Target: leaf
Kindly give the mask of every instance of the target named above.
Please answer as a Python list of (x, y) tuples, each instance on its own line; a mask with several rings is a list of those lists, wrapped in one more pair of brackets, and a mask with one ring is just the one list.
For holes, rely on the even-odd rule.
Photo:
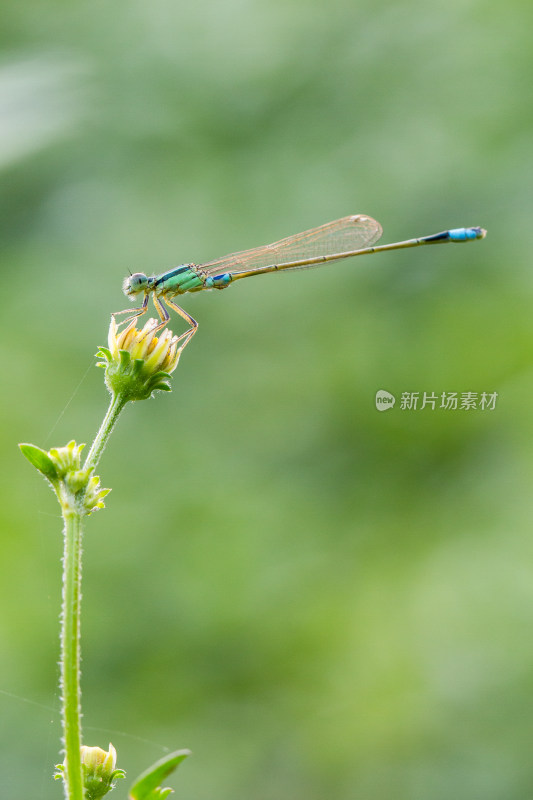
[(55, 467), (47, 452), (31, 444), (25, 443), (20, 443), (19, 447), (22, 453), (34, 467), (36, 467), (48, 480), (53, 481), (58, 479), (58, 475)]
[(190, 755), (190, 751), (185, 749), (171, 753), (155, 763), (139, 776), (130, 789), (129, 794), (129, 800), (153, 800), (166, 797), (173, 790), (163, 789), (159, 788), (162, 781), (175, 770), (184, 759)]

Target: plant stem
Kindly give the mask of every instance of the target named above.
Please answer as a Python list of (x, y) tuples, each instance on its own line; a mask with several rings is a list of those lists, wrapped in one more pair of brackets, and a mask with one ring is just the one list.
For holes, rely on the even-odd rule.
[(119, 415), (127, 401), (127, 397), (122, 393), (118, 393), (113, 395), (107, 412), (88, 454), (83, 467), (84, 470), (94, 470), (98, 463), (112, 431), (117, 421)]
[[(64, 783), (66, 800), (84, 800), (84, 786), (80, 750), (82, 741), (81, 736), (80, 631), (81, 595), (82, 509), (78, 507), (75, 497), (70, 495), (68, 491), (63, 491), (59, 497), (64, 521), (63, 591), (62, 598), (61, 633), (61, 659), (62, 717), (65, 754), (64, 765)], [(110, 405), (84, 464), (84, 470), (94, 471), (122, 409), (127, 401), (124, 394), (117, 394), (112, 397)]]
[(65, 748), (64, 774), (65, 796), (68, 800), (83, 800), (84, 795), (83, 778), (80, 754), (81, 740), (81, 699), (80, 676), (80, 621), (81, 599), (81, 540), (82, 536), (81, 515), (72, 504), (66, 502), (63, 506), (63, 515), (65, 523), (65, 533), (63, 567), (63, 588), (61, 626), (61, 663), (62, 715), (64, 744)]

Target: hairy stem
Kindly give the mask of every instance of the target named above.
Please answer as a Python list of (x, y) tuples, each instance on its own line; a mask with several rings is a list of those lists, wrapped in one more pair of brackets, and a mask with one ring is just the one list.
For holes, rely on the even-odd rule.
[(66, 503), (63, 507), (63, 515), (65, 523), (65, 534), (63, 568), (63, 588), (61, 626), (61, 674), (63, 734), (65, 750), (64, 773), (65, 797), (69, 800), (83, 800), (84, 794), (82, 768), (80, 756), (81, 736), (80, 643), (81, 577), (81, 540), (82, 536), (81, 515), (72, 505)]
[(84, 464), (84, 470), (94, 470), (98, 463), (109, 438), (121, 412), (128, 400), (123, 393), (116, 393), (112, 398), (107, 412), (88, 454)]

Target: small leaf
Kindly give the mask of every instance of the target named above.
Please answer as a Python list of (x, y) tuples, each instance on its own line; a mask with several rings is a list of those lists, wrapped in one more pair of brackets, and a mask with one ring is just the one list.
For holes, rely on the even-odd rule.
[(168, 755), (158, 761), (141, 774), (130, 789), (129, 796), (129, 800), (153, 800), (166, 797), (173, 790), (163, 789), (159, 788), (162, 781), (175, 770), (184, 759), (190, 754), (190, 750), (179, 750)]
[(58, 479), (58, 475), (55, 467), (47, 452), (31, 444), (25, 443), (21, 443), (19, 446), (22, 453), (34, 467), (36, 467), (48, 480), (53, 481)]

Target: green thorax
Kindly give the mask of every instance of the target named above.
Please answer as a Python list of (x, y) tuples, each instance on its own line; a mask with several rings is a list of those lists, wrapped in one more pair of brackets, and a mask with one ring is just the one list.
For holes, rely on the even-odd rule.
[(189, 264), (176, 267), (157, 277), (154, 282), (153, 289), (157, 295), (175, 295), (193, 291), (198, 291), (205, 288), (206, 277), (201, 269), (193, 264)]

